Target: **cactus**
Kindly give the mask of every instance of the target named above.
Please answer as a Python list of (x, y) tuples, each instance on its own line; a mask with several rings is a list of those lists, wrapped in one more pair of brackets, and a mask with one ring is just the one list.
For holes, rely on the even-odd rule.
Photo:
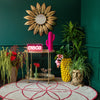
[(52, 51), (53, 49), (53, 42), (55, 38), (55, 34), (54, 34), (51, 32), (49, 32), (48, 35), (48, 40), (46, 40), (46, 46), (47, 46), (49, 51)]

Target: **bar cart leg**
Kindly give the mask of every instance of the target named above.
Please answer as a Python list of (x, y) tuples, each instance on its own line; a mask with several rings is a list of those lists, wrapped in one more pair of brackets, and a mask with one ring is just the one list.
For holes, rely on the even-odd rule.
[(49, 83), (49, 51), (48, 53), (48, 85)]
[(27, 57), (26, 59), (27, 59), (26, 63), (27, 61), (27, 77), (28, 81), (27, 81), (29, 84), (29, 68), (28, 57), (28, 53), (26, 53)]
[(33, 74), (32, 71), (32, 52), (31, 54), (31, 59), (30, 70), (30, 77), (31, 79)]
[(51, 70), (51, 53), (48, 52), (48, 85), (49, 83), (49, 77)]

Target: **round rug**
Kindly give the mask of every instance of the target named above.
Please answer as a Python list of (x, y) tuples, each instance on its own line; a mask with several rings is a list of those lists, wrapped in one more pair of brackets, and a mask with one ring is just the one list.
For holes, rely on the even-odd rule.
[(70, 82), (66, 83), (67, 82), (57, 81), (59, 82), (55, 81), (50, 81), (49, 85), (47, 81), (32, 81), (29, 83), (28, 84), (27, 80), (22, 80), (14, 83), (12, 83), (8, 84), (1, 87), (0, 90), (0, 97), (4, 99), (2, 100), (94, 100), (97, 96), (97, 92), (92, 88), (88, 86), (86, 86), (80, 87), (71, 85)]

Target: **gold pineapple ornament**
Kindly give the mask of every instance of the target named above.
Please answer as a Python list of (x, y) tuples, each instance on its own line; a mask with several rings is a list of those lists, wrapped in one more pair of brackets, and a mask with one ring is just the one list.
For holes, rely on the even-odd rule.
[(68, 82), (71, 81), (71, 77), (69, 72), (70, 66), (71, 58), (63, 58), (61, 61), (61, 75), (62, 79), (64, 82)]

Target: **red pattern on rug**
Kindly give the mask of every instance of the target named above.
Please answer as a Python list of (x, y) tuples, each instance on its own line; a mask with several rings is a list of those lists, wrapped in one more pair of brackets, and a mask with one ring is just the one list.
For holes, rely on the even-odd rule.
[(34, 99), (39, 100), (94, 100), (97, 96), (97, 92), (92, 88), (88, 86), (79, 87), (77, 86), (73, 86), (69, 83), (63, 82), (53, 82), (55, 81), (51, 82), (51, 80), (49, 85), (47, 82), (39, 81), (34, 81), (31, 83), (27, 83), (27, 80), (21, 80), (23, 81), (19, 81), (15, 83), (11, 83), (4, 86), (0, 88), (0, 97), (4, 98), (2, 99), (5, 100), (19, 100), (17, 99), (22, 100), (36, 100)]

